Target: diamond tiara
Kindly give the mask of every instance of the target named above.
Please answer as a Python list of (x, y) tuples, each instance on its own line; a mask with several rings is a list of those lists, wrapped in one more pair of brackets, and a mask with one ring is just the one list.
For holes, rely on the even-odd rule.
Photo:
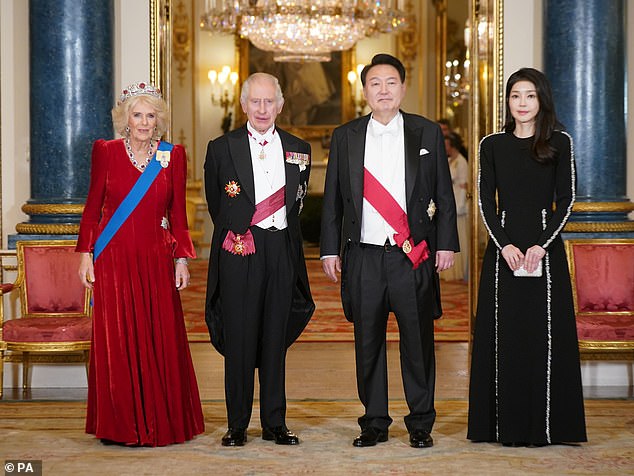
[(122, 91), (120, 98), (120, 102), (122, 103), (129, 98), (135, 96), (144, 95), (148, 95), (153, 96), (158, 98), (162, 98), (161, 92), (159, 88), (157, 88), (150, 84), (145, 82), (138, 82), (130, 85)]

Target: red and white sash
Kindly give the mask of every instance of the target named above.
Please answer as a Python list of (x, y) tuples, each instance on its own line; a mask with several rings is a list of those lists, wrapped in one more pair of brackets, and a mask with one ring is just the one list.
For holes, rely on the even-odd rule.
[(364, 197), (377, 211), (396, 232), (393, 237), (397, 245), (402, 249), (413, 264), (413, 269), (415, 269), (430, 256), (427, 242), (424, 240), (414, 246), (410, 232), (407, 215), (394, 198), (382, 184), (364, 167)]
[[(252, 218), (249, 226), (252, 226), (271, 216), (285, 206), (285, 186), (282, 186), (279, 190), (263, 200), (256, 205), (256, 209)], [(243, 234), (235, 234), (233, 231), (229, 230), (222, 245), (223, 249), (233, 254), (242, 255), (254, 254), (256, 250), (254, 240), (250, 228)]]

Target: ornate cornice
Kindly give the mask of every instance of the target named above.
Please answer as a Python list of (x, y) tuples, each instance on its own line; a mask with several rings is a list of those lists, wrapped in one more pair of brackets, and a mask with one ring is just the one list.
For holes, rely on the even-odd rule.
[(16, 225), (16, 232), (24, 234), (40, 234), (63, 235), (74, 235), (79, 233), (79, 224), (46, 224), (24, 223), (20, 223)]
[(29, 215), (51, 215), (64, 214), (62, 215), (75, 214), (79, 215), (83, 214), (84, 204), (27, 204), (22, 205), (22, 211)]

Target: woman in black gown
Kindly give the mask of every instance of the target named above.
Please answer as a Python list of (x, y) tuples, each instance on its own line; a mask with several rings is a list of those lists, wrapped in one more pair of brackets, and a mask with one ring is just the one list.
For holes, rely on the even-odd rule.
[[(557, 443), (586, 442), (585, 421), (577, 339), (571, 287), (564, 247), (560, 234), (571, 212), (575, 196), (575, 170), (572, 140), (557, 121), (550, 86), (544, 74), (532, 68), (522, 68), (509, 78), (506, 89), (506, 122), (503, 132), (490, 135), (481, 140), (478, 184), (480, 211), (490, 238), (482, 264), (471, 365), (469, 404), (468, 439), (475, 441), (501, 442), (506, 445), (539, 446)], [(518, 277), (513, 272), (538, 274), (541, 267), (540, 276)]]

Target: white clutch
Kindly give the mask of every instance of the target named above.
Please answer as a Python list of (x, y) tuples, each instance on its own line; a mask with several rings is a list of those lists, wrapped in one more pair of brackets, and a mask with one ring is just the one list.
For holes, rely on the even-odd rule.
[(524, 267), (523, 266), (514, 271), (513, 272), (514, 276), (519, 277), (541, 277), (542, 275), (542, 261), (540, 260), (537, 267), (532, 273), (528, 273)]

